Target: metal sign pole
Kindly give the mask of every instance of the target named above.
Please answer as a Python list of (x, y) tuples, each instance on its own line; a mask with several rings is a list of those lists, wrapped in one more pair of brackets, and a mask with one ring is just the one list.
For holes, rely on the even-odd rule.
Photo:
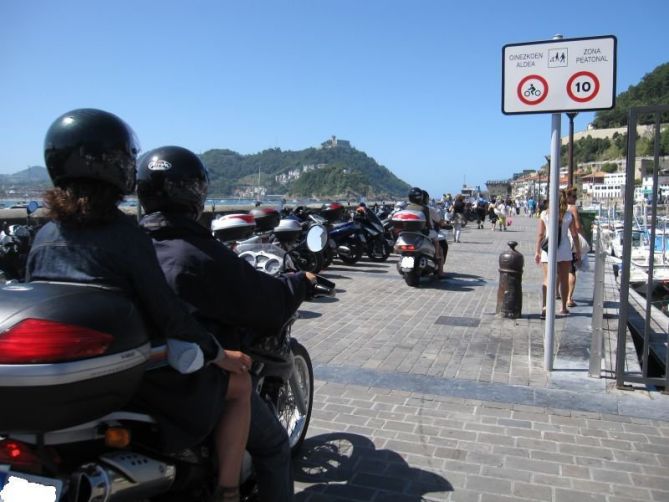
[(550, 168), (550, 194), (548, 194), (549, 208), (549, 225), (547, 231), (549, 241), (548, 262), (548, 279), (546, 295), (546, 318), (544, 340), (544, 369), (551, 372), (553, 368), (554, 350), (555, 301), (557, 277), (557, 258), (559, 223), (559, 202), (558, 195), (559, 187), (560, 151), (561, 114), (556, 112), (552, 117), (551, 151)]

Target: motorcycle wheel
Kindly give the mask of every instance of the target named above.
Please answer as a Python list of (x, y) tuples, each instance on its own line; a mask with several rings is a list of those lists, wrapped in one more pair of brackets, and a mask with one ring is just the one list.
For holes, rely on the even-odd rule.
[(391, 251), (383, 238), (374, 241), (369, 248), (367, 254), (371, 261), (376, 262), (383, 262), (387, 260), (390, 255)]
[(407, 285), (411, 287), (418, 287), (419, 285), (420, 277), (417, 271), (413, 270), (404, 274), (404, 278)]
[(289, 379), (279, 390), (276, 402), (277, 417), (288, 433), (291, 454), (296, 455), (306, 436), (311, 416), (313, 403), (313, 369), (311, 360), (306, 348), (293, 339), (291, 345), (298, 384), (303, 394), (306, 398), (306, 414), (301, 414), (295, 401), (296, 395)]
[(362, 257), (363, 251), (359, 246), (354, 246), (356, 247), (351, 247), (353, 253), (350, 257), (340, 256), (342, 255), (339, 256), (342, 261), (343, 262), (347, 264), (354, 264), (358, 262)]
[(310, 251), (304, 251), (302, 252), (297, 252), (291, 255), (296, 263), (298, 267), (301, 271), (317, 273), (323, 268), (322, 263), (322, 257), (320, 253), (317, 254)]
[(323, 259), (322, 269), (325, 269), (329, 267), (332, 263), (334, 259), (335, 255), (335, 253), (332, 248), (328, 246), (322, 251)]

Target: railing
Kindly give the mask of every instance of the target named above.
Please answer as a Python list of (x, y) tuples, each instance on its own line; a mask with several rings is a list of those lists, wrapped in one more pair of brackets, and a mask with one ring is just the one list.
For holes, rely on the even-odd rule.
[(591, 352), (589, 366), (589, 376), (597, 378), (601, 378), (601, 373), (604, 345), (603, 332), (604, 304), (604, 286), (606, 259), (606, 253), (602, 241), (602, 229), (598, 220), (595, 222), (596, 236), (593, 240), (595, 268), (594, 266), (594, 282), (593, 299)]
[[(669, 373), (666, 369), (669, 365), (669, 350), (666, 350), (667, 338), (666, 322), (657, 323), (654, 318), (657, 314), (652, 304), (654, 284), (655, 246), (655, 230), (657, 222), (660, 133), (660, 117), (669, 111), (669, 105), (656, 105), (630, 109), (628, 120), (628, 145), (626, 173), (623, 251), (620, 284), (620, 304), (618, 326), (615, 373), (617, 386), (624, 389), (626, 383), (641, 383), (647, 385), (657, 385), (669, 390)], [(636, 126), (639, 115), (655, 115), (654, 140), (655, 148), (654, 156), (649, 256), (647, 273), (645, 303), (645, 313), (634, 307), (640, 303), (639, 296), (630, 291), (630, 279), (632, 240), (632, 226), (634, 198), (634, 170), (636, 150)], [(625, 370), (628, 327), (641, 345), (641, 375), (633, 374)], [(661, 355), (663, 368), (656, 374), (651, 374), (650, 354), (652, 345), (663, 348), (665, 353)], [(633, 299), (630, 303), (630, 292)]]

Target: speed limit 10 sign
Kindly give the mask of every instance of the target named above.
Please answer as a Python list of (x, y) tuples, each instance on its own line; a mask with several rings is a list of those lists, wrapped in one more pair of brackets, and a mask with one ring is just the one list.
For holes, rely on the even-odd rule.
[(504, 45), (503, 50), (502, 110), (506, 114), (542, 113), (613, 109), (615, 102), (616, 58), (617, 39), (613, 36), (596, 37), (569, 39), (557, 39), (540, 42)]

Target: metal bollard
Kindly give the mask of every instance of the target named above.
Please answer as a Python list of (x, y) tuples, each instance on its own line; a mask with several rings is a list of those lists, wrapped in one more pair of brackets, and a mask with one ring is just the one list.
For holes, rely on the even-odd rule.
[(517, 318), (521, 316), (522, 306), (522, 278), (524, 262), (524, 258), (522, 254), (514, 249), (519, 244), (514, 241), (508, 241), (508, 245), (511, 249), (502, 253), (499, 257), (499, 284), (497, 296), (497, 300), (496, 313), (509, 318)]

